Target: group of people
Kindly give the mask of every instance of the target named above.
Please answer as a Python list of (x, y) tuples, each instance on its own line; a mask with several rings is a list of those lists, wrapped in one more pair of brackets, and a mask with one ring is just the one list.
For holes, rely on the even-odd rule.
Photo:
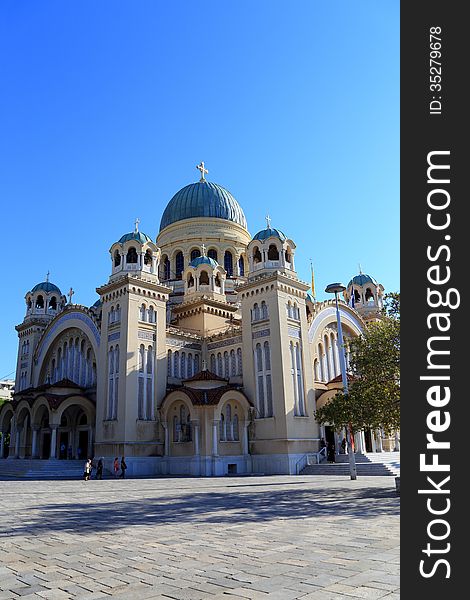
[[(96, 463), (95, 458), (87, 459), (84, 468), (83, 478), (86, 482), (91, 479), (103, 479), (104, 459), (102, 456)], [(120, 462), (118, 458), (119, 457), (115, 457), (113, 464), (114, 477), (117, 478), (119, 473), (119, 478), (125, 478), (125, 473), (127, 466), (123, 455)]]
[[(326, 448), (326, 457), (328, 462), (333, 463), (337, 461), (335, 459), (336, 451), (334, 442), (325, 442), (324, 438), (321, 438), (320, 443), (320, 449)], [(344, 437), (339, 444), (338, 453), (343, 454), (347, 454), (347, 447), (346, 440)]]

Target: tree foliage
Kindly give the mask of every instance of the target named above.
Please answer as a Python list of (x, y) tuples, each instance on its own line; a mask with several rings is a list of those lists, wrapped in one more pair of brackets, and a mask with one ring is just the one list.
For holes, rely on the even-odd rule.
[(385, 295), (384, 309), (381, 320), (368, 325), (362, 336), (353, 339), (350, 343), (351, 353), (350, 372), (353, 377), (349, 386), (349, 395), (340, 392), (328, 403), (316, 411), (316, 419), (321, 423), (329, 423), (338, 430), (350, 425), (355, 432), (365, 429), (384, 429), (387, 433), (400, 428), (400, 296), (397, 292)]

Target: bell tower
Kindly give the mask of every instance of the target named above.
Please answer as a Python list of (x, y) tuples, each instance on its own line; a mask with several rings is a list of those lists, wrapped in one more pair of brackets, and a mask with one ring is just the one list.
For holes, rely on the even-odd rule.
[[(160, 432), (157, 420), (159, 405), (166, 392), (167, 359), (166, 344), (166, 304), (171, 290), (159, 282), (158, 273), (160, 250), (149, 236), (139, 231), (137, 219), (134, 232), (123, 235), (110, 249), (112, 268), (108, 283), (96, 289), (100, 296), (102, 311), (102, 324), (99, 362), (102, 366), (98, 375), (97, 395), (96, 453), (105, 456), (126, 456), (127, 462), (137, 461), (140, 456), (156, 456), (162, 448), (159, 444)], [(134, 473), (139, 473), (137, 463), (133, 468)]]
[(15, 387), (15, 391), (20, 391), (29, 388), (32, 384), (32, 357), (41, 336), (47, 326), (66, 304), (66, 299), (58, 287), (49, 281), (49, 271), (46, 280), (36, 285), (25, 295), (26, 307), (26, 313), (23, 322), (15, 327), (18, 333), (19, 341)]
[(299, 280), (294, 268), (293, 252), (296, 246), (283, 233), (269, 227), (255, 235), (248, 247), (250, 270), (247, 283), (238, 288), (242, 311), (244, 368), (243, 378), (245, 390), (254, 403), (254, 423), (256, 441), (252, 442), (251, 452), (258, 471), (294, 473), (297, 462), (305, 453), (316, 451), (319, 436), (318, 426), (314, 418), (314, 395), (307, 321), (306, 301), (309, 284)]

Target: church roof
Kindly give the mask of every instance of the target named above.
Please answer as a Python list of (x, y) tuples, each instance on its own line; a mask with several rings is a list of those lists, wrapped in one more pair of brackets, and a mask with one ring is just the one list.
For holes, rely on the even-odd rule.
[(347, 287), (349, 288), (351, 285), (355, 285), (362, 286), (367, 283), (371, 283), (375, 285), (378, 285), (377, 281), (372, 277), (371, 276), (366, 274), (360, 273), (361, 274), (357, 275), (350, 280)]
[(212, 268), (216, 268), (218, 265), (217, 261), (207, 256), (199, 256), (201, 257), (197, 257), (190, 262), (190, 266), (194, 267), (195, 268), (202, 264), (207, 264), (211, 266)]
[(223, 378), (212, 372), (206, 369), (200, 371), (196, 374), (190, 378), (189, 378), (184, 381), (227, 381), (227, 379)]
[(287, 239), (284, 233), (280, 230), (273, 228), (269, 227), (256, 233), (252, 240), (256, 240), (263, 241), (271, 237), (276, 237), (283, 241)]
[(125, 234), (120, 238), (118, 243), (123, 244), (129, 240), (133, 240), (137, 241), (141, 244), (145, 244), (147, 242), (153, 242), (153, 241), (149, 236), (142, 232), (138, 231), (136, 231)]
[(51, 292), (55, 292), (59, 294), (60, 296), (61, 292), (60, 289), (55, 285), (48, 281), (44, 281), (44, 282), (39, 283), (32, 288), (31, 292), (33, 293), (37, 291), (42, 291), (47, 293)]
[(206, 180), (202, 180), (198, 182), (190, 184), (178, 191), (169, 202), (162, 216), (160, 226), (160, 231), (173, 223), (190, 218), (206, 217), (224, 219), (237, 223), (246, 229), (247, 225), (245, 216), (241, 207), (237, 201), (230, 192), (218, 184), (210, 182)]

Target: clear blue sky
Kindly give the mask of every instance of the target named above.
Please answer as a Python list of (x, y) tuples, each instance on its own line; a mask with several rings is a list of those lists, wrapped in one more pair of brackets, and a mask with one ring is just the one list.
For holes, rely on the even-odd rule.
[(51, 270), (51, 280), (65, 292), (73, 285), (75, 302), (90, 306), (98, 297), (94, 288), (106, 282), (110, 271), (109, 247), (140, 218), (140, 229), (155, 238), (164, 206), (178, 189), (199, 178), (194, 165), (204, 160), (209, 170), (208, 179), (228, 188), (243, 207), (251, 234), (264, 227), (267, 212), (273, 223), (297, 243), (296, 265), (301, 278), (310, 280), (310, 257), (315, 265), (317, 299), (326, 298), (323, 290), (330, 281), (347, 281), (358, 272), (358, 262), (390, 291), (399, 290), (399, 0), (256, 0), (166, 2), (154, 0), (118, 1), (3, 0), (0, 4), (0, 132), (0, 193), (4, 263), (0, 301), (0, 378), (16, 367), (17, 335), (13, 327), (24, 319), (24, 295)]

